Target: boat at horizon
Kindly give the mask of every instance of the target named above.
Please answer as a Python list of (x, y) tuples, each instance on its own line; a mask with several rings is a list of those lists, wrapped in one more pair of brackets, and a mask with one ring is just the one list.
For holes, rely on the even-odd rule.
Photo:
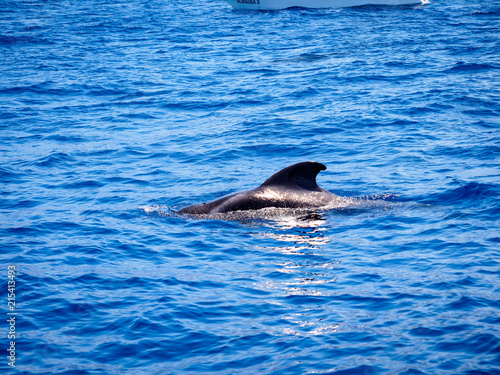
[(429, 3), (427, 0), (226, 0), (234, 9), (257, 10), (277, 10), (295, 7), (308, 8), (334, 8), (351, 7), (367, 5), (412, 5)]

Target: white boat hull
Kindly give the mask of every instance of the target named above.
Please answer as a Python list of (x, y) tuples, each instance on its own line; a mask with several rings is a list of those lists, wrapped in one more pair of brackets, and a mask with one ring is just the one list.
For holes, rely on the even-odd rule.
[(400, 5), (421, 4), (425, 1), (419, 0), (225, 0), (236, 9), (259, 10), (276, 10), (294, 7), (313, 8), (334, 8), (360, 6), (369, 4), (378, 5)]

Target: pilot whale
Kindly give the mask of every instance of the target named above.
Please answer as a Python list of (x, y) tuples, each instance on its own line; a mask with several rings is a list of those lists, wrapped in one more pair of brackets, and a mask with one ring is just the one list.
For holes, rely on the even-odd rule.
[(258, 187), (250, 190), (237, 193), (226, 196), (211, 202), (192, 205), (177, 211), (182, 214), (205, 214), (226, 213), (235, 211), (256, 210), (269, 207), (282, 208), (316, 208), (325, 206), (340, 198), (340, 197), (318, 186), (316, 182), (316, 177), (319, 172), (326, 169), (326, 166), (316, 162), (309, 161), (299, 163), (289, 166), (274, 174)]

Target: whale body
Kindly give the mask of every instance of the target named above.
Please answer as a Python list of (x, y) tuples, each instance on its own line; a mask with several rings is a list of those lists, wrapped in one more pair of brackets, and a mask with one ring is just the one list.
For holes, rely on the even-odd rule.
[(340, 197), (318, 186), (316, 182), (316, 177), (319, 172), (326, 169), (326, 166), (320, 163), (309, 161), (295, 164), (285, 168), (271, 176), (263, 184), (256, 188), (226, 196), (211, 202), (192, 205), (177, 211), (182, 214), (207, 214), (224, 213), (236, 211), (255, 210), (269, 207), (282, 208), (316, 208), (325, 206), (334, 201), (340, 199)]

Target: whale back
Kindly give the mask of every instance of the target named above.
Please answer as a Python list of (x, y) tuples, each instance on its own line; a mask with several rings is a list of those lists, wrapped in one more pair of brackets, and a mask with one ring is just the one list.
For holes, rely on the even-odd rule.
[(295, 189), (300, 188), (312, 191), (325, 191), (317, 185), (316, 177), (319, 172), (327, 169), (326, 166), (320, 163), (308, 161), (295, 164), (285, 168), (268, 178), (260, 187), (269, 187), (276, 186), (282, 188)]
[(327, 168), (323, 164), (309, 161), (295, 164), (285, 168), (273, 175), (257, 188), (233, 194), (223, 197), (211, 202), (192, 205), (179, 210), (179, 213), (192, 214), (203, 214), (224, 213), (232, 211), (255, 210), (268, 207), (288, 208), (317, 207), (325, 206), (338, 196), (319, 187), (316, 182), (316, 177), (319, 172)]

